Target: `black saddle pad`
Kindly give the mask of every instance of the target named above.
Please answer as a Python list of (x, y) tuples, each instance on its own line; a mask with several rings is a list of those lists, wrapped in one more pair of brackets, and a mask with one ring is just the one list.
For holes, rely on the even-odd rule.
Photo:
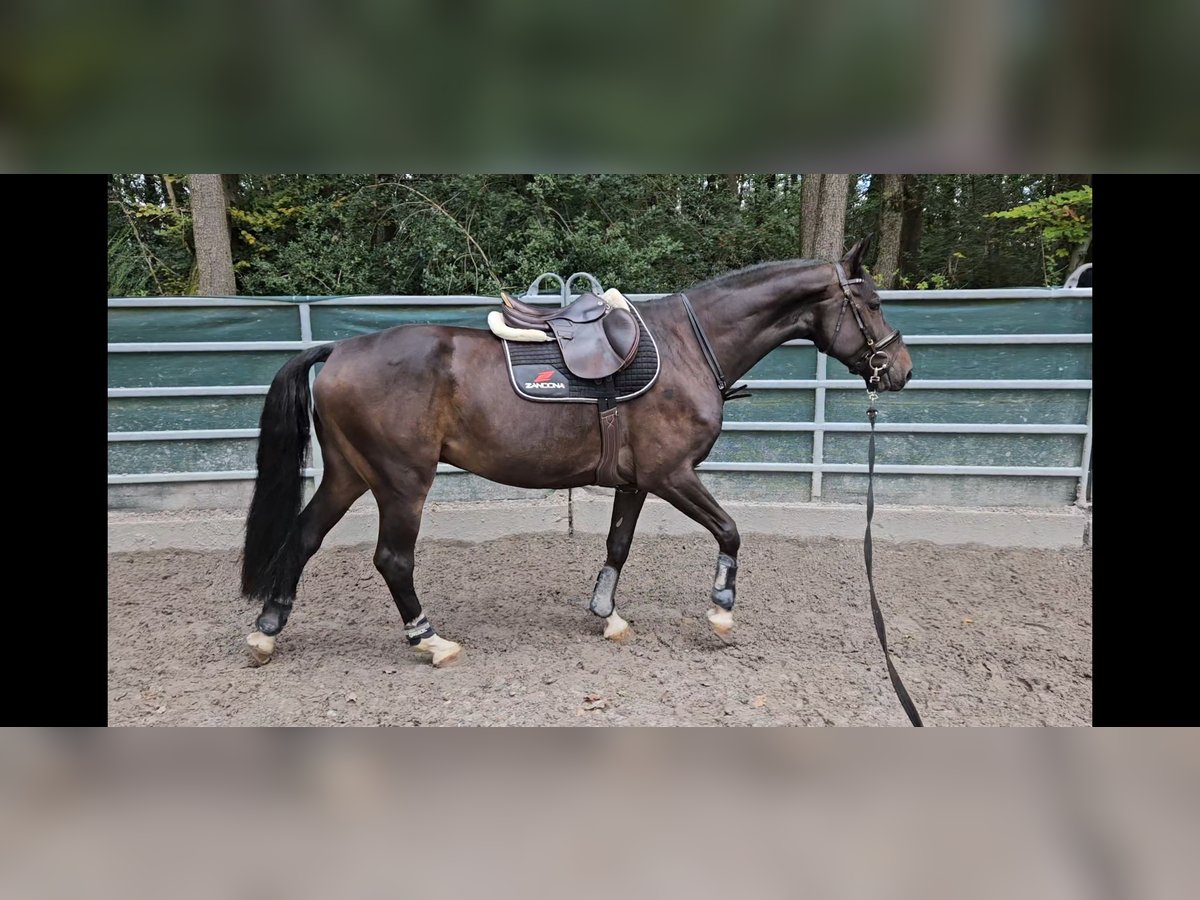
[[(542, 401), (595, 403), (609, 394), (604, 380), (581, 379), (567, 370), (557, 341), (543, 342), (520, 342), (503, 340), (510, 380), (518, 395), (531, 400)], [(638, 324), (640, 333), (638, 349), (632, 363), (613, 377), (618, 402), (632, 399), (648, 390), (657, 379), (659, 372), (659, 354), (654, 340), (637, 310), (630, 305)]]

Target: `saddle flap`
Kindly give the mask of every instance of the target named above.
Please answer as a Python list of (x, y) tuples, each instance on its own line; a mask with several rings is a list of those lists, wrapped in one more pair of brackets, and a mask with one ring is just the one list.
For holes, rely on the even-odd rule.
[(631, 361), (638, 348), (639, 338), (639, 329), (638, 324), (631, 313), (622, 309), (614, 309), (603, 319), (602, 324), (607, 338), (614, 352), (623, 358), (623, 365)]

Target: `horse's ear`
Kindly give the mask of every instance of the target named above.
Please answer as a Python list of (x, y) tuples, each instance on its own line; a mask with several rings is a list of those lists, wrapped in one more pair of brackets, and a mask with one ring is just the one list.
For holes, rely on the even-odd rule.
[(862, 276), (862, 261), (872, 241), (871, 234), (855, 243), (845, 255), (842, 260), (843, 266), (852, 278)]

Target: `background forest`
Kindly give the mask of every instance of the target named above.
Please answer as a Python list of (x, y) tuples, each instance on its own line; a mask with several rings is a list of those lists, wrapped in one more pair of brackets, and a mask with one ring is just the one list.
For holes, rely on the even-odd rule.
[(521, 293), (541, 272), (592, 272), (604, 284), (629, 292), (668, 292), (727, 271), (767, 260), (840, 255), (844, 246), (869, 233), (876, 235), (867, 261), (881, 287), (925, 289), (1058, 285), (1079, 263), (1091, 260), (1091, 175), (883, 175), (869, 174), (561, 175), (252, 175), (122, 174), (109, 177), (108, 296), (203, 295), (496, 294), (501, 287)]

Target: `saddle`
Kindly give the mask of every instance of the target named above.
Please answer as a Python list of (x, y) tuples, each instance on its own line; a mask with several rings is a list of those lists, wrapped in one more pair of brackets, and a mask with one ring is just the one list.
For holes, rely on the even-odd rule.
[(608, 378), (630, 365), (637, 353), (640, 336), (639, 324), (628, 310), (590, 292), (585, 292), (569, 305), (561, 308), (540, 308), (521, 302), (502, 290), (503, 307), (501, 311), (503, 322), (509, 328), (542, 332), (557, 340), (566, 367), (577, 377), (598, 380)]

